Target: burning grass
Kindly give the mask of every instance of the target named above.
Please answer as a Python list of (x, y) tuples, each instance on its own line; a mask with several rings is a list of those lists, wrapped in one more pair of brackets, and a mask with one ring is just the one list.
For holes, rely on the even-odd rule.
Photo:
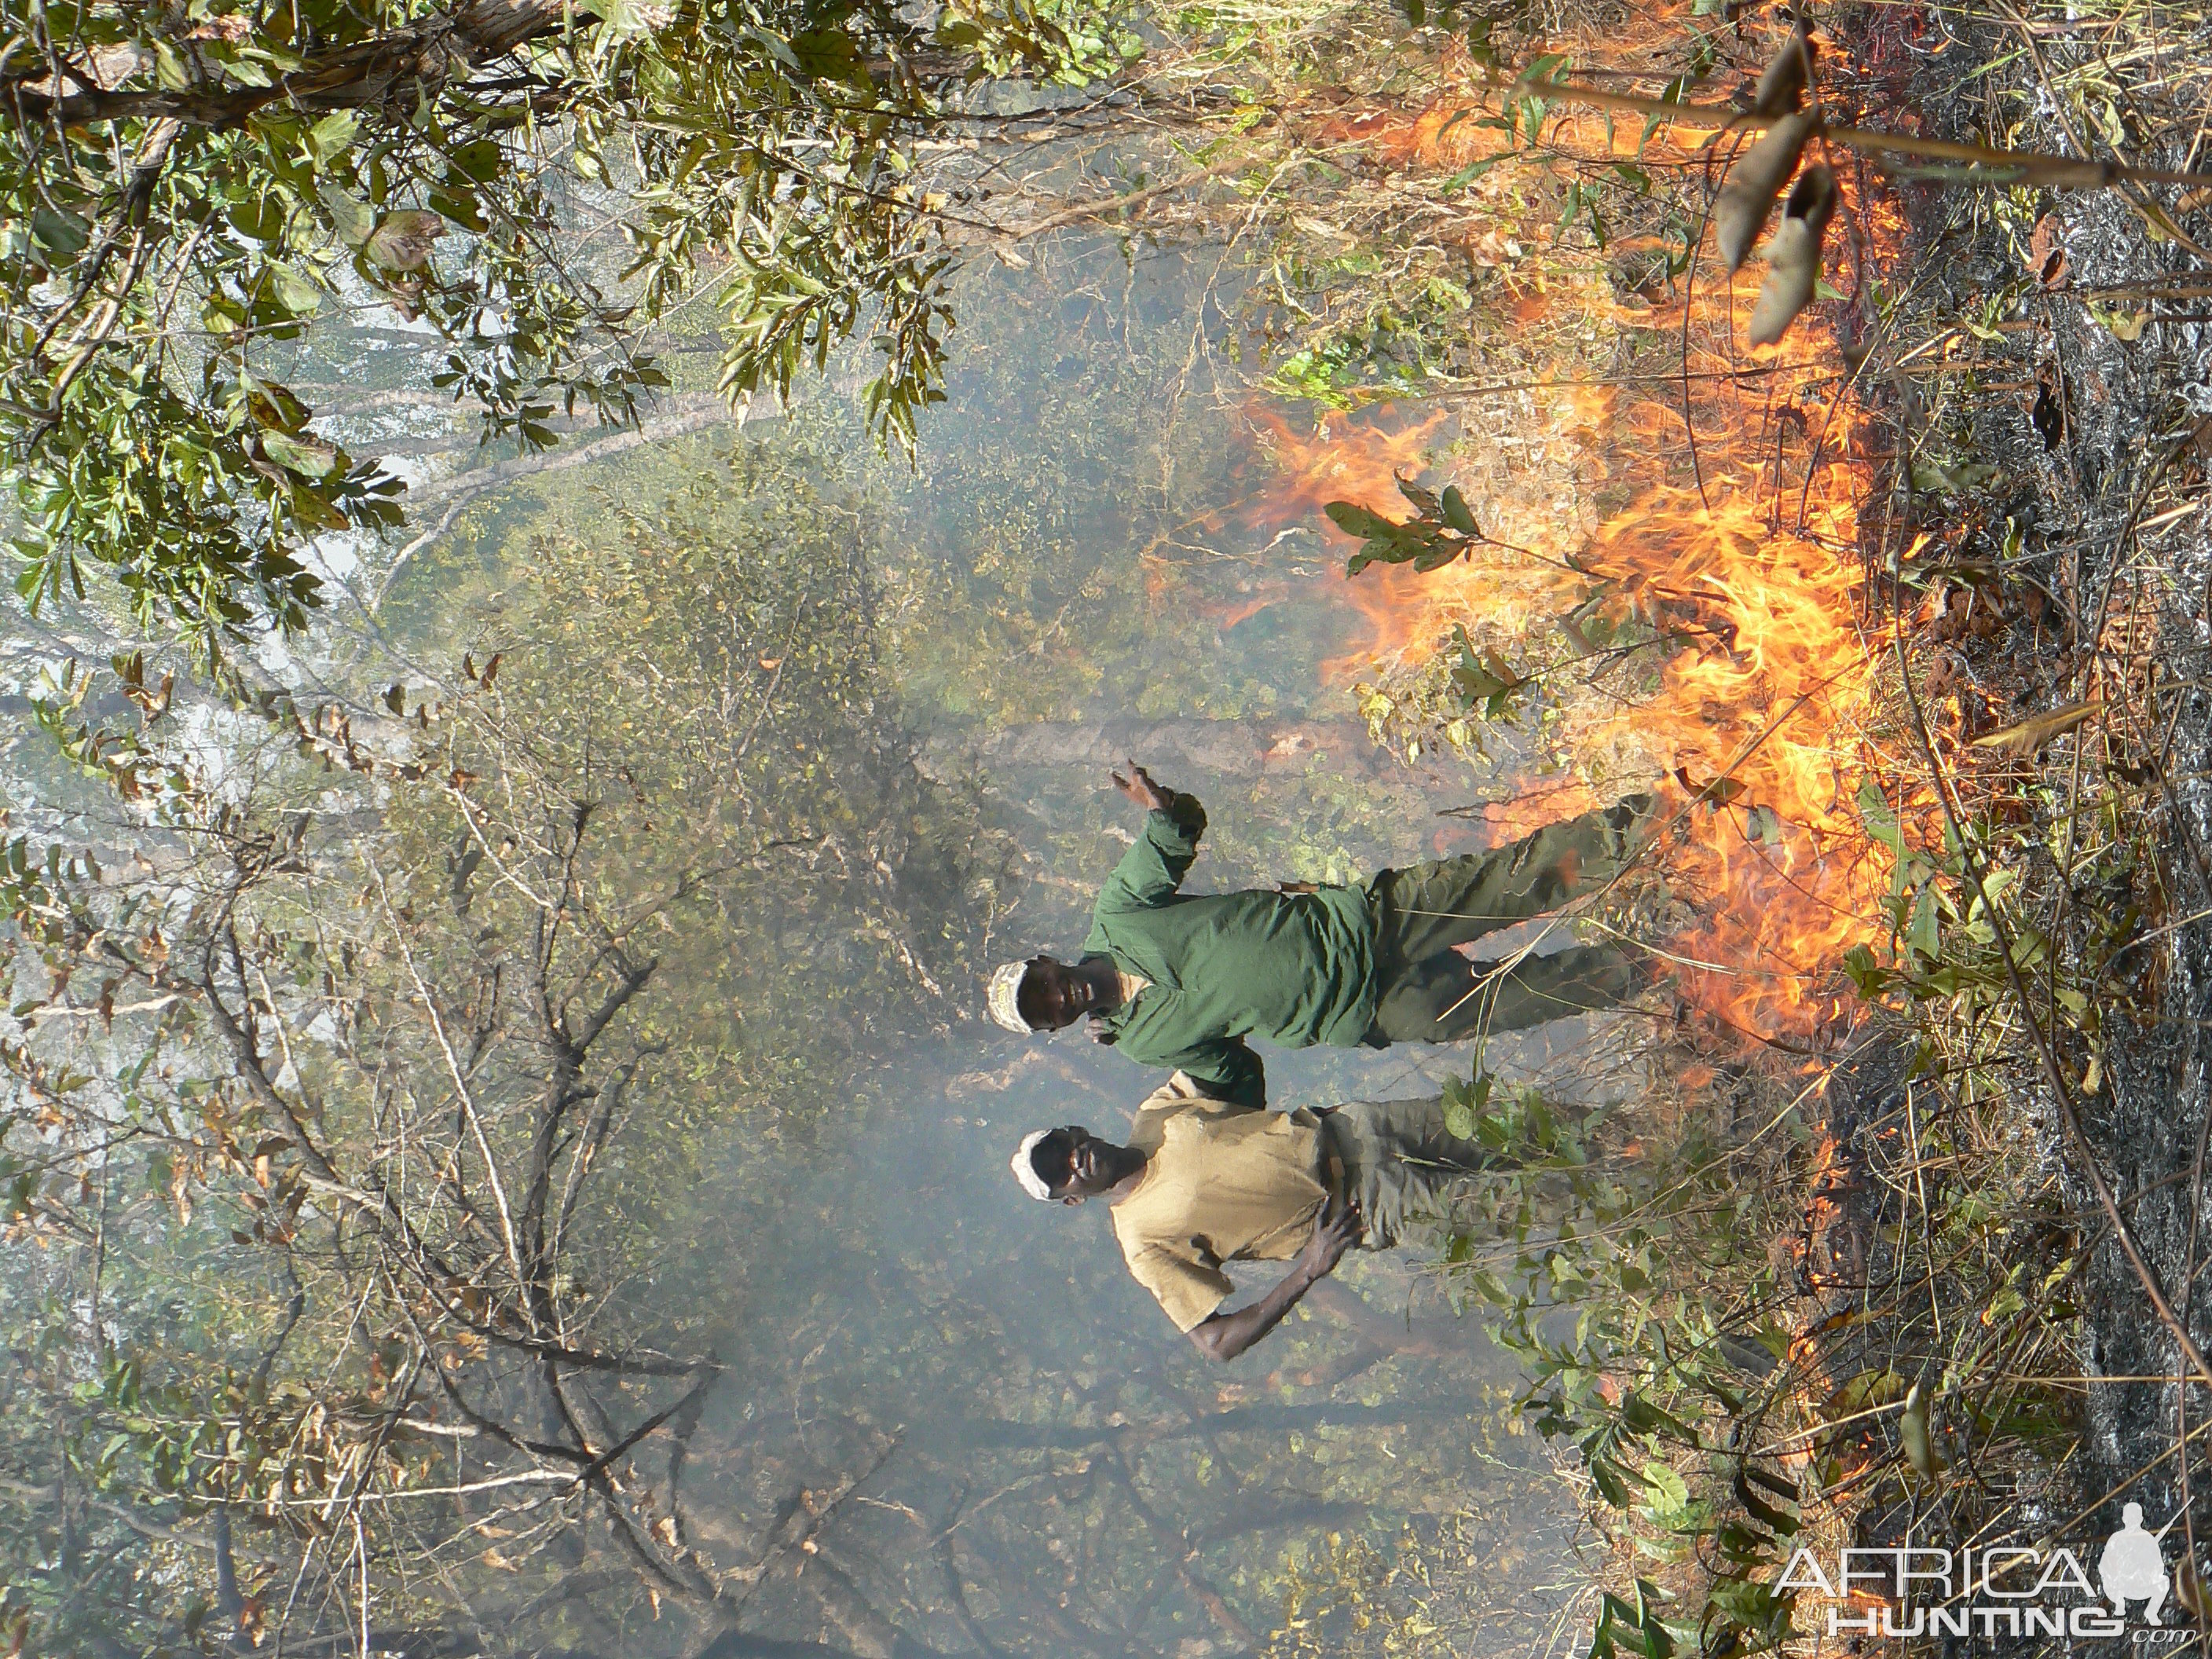
[[(1833, 339), (1792, 343), (1798, 372), (1730, 380), (1743, 296), (1710, 280), (1660, 306), (1604, 303), (1605, 364), (1644, 357), (1656, 337), (1689, 342), (1676, 400), (1633, 380), (1605, 385), (1587, 356), (1558, 356), (1547, 388), (1513, 392), (1462, 416), (1447, 445), (1437, 416), (1361, 422), (1345, 416), (1306, 435), (1277, 417), (1267, 427), (1280, 471), (1276, 518), (1338, 501), (1402, 519), (1400, 483), (1428, 459), (1472, 501), (1480, 533), (1459, 558), (1426, 573), (1405, 563), (1372, 565), (1349, 589), (1371, 631), (1361, 652), (1331, 666), (1352, 680), (1376, 734), (1408, 753), (1440, 742), (1471, 750), (1483, 741), (1483, 711), (1468, 708), (1471, 662), (1512, 684), (1499, 711), (1529, 716), (1557, 780), (1543, 791), (1541, 816), (1553, 817), (1635, 790), (1670, 785), (1681, 798), (1683, 842), (1668, 877), (1697, 919), (1653, 941), (1680, 969), (1686, 995), (1705, 1012), (1759, 1037), (1811, 1038), (1843, 1018), (1832, 980), (1845, 951), (1883, 936), (1890, 854), (1863, 823), (1861, 794), (1884, 769), (1876, 688), (1891, 633), (1865, 617), (1856, 505), (1874, 477), (1840, 388), (1847, 376)], [(1498, 830), (1518, 830), (1528, 814), (1509, 805), (1496, 816)]]
[[(2141, 637), (2180, 577), (2143, 550), (2148, 529), (2191, 524), (2202, 456), (2142, 481), (2120, 433), (2088, 462), (2137, 492), (2106, 525), (2133, 560), (2092, 586), (2081, 550), (2039, 521), (2073, 521), (2085, 483), (2058, 471), (2124, 382), (2106, 350), (2052, 342), (2086, 314), (2095, 349), (2203, 311), (2201, 282), (2117, 281), (2069, 295), (2064, 215), (2027, 188), (1954, 195), (1921, 234), (1949, 238), (1939, 264), (1912, 265), (1897, 201), (1851, 151), (1826, 154), (1841, 196), (1822, 301), (1778, 348), (1744, 344), (1756, 275), (1724, 275), (1703, 223), (1735, 136), (1556, 109), (1484, 85), (1491, 66), (1454, 44), (1410, 97), (1380, 78), (1295, 112), (1297, 137), (1338, 173), (1329, 191), (1288, 209), (1260, 307), (1273, 390), (1322, 414), (1249, 413), (1278, 481), (1252, 524), (1276, 532), (1341, 501), (1370, 565), (1344, 589), (1364, 636), (1334, 664), (1380, 740), (1401, 755), (1498, 751), (1537, 765), (1491, 813), (1497, 836), (1656, 784), (1672, 789), (1680, 840), (1632, 915), (1637, 937), (1673, 960), (1691, 1011), (1654, 1060), (1713, 1135), (1805, 1133), (1725, 1170), (1773, 1200), (1770, 1212), (1617, 1207), (1595, 1176), (1564, 1294), (1608, 1334), (1532, 1354), (1556, 1382), (1547, 1431), (1574, 1435), (1607, 1526), (1629, 1515), (1596, 1649), (1668, 1622), (1679, 1638), (1776, 1634), (1755, 1565), (1793, 1525), (1838, 1536), (1922, 1526), (1977, 1544), (2017, 1536), (2047, 1498), (2087, 1383), (2072, 1347), (2082, 1246), (2030, 1099), (2098, 1110), (2110, 1018), (2156, 1002), (2154, 957), (2131, 940), (2196, 921), (2149, 834), (2185, 683)], [(1824, 114), (1917, 133), (1942, 125), (1929, 107), (1867, 109), (1913, 81), (1948, 98), (2011, 91), (1954, 132), (2179, 168), (2201, 164), (2201, 64), (2169, 50), (2174, 14), (2111, 2), (2002, 24), (1940, 11), (1881, 14), (1857, 39), (1822, 41)], [(1779, 23), (1720, 29), (1673, 7), (1553, 30), (1584, 84), (1719, 99), (1730, 70), (1755, 71), (1782, 40)], [(2127, 207), (2169, 252), (2197, 250), (2186, 202), (2129, 186)], [(1762, 1325), (1792, 1337), (1771, 1376), (1708, 1352)], [(2004, 271), (1949, 264), (1969, 231), (2017, 244)], [(1765, 1258), (1718, 1249), (1730, 1224), (1775, 1245)], [(1670, 1506), (1663, 1464), (1687, 1480), (1702, 1510)], [(2000, 426), (2023, 442), (1986, 457), (1976, 435)], [(2201, 1255), (2193, 1212), (2180, 1267), (2193, 1281)], [(1656, 1600), (1627, 1591), (1651, 1559)], [(1413, 546), (1460, 556), (1419, 571)], [(1680, 1438), (1648, 1406), (1705, 1431)]]
[[(1672, 787), (1680, 829), (1644, 939), (1677, 964), (1699, 1055), (1662, 1061), (1725, 1143), (1746, 1114), (1808, 1136), (1728, 1173), (1788, 1195), (1802, 1224), (1613, 1202), (1596, 1179), (1566, 1265), (1581, 1334), (1556, 1350), (1528, 1334), (1549, 1431), (1576, 1437), (1605, 1516), (1630, 1515), (1597, 1647), (1668, 1624), (1753, 1644), (1783, 1633), (1758, 1564), (1790, 1533), (1933, 1528), (1977, 1544), (2017, 1536), (2066, 1453), (2082, 1380), (2069, 1346), (2078, 1241), (2023, 1105), (2023, 1054), (2051, 1045), (2064, 1090), (2094, 1096), (2095, 1000), (2117, 989), (2128, 926), (2093, 933), (2069, 894), (2084, 874), (2141, 868), (2141, 831), (2117, 797), (2084, 813), (2083, 768), (2123, 778), (2168, 708), (2106, 648), (2128, 605), (2099, 613), (2108, 640), (2083, 647), (2081, 594), (1984, 553), (1993, 526), (1957, 499), (1958, 517), (1898, 514), (1885, 450), (1908, 446), (1946, 498), (1990, 472), (1929, 443), (1923, 392), (1875, 414), (1866, 386), (1917, 386), (1935, 338), (2007, 339), (1996, 305), (1936, 316), (1876, 301), (1914, 290), (1896, 204), (1863, 170), (1837, 159), (1848, 234), (1815, 324), (1765, 353), (1741, 347), (1749, 296), (1687, 238), (1683, 258), (1642, 266), (1552, 237), (1517, 385), (1436, 388), (1454, 415), (1333, 416), (1316, 428), (1270, 420), (1284, 512), (1340, 501), (1418, 531), (1399, 542), (1346, 514), (1375, 563), (1351, 584), (1370, 635), (1344, 673), (1379, 738), (1402, 752), (1481, 749), (1496, 721), (1534, 736), (1546, 775), (1492, 815), (1499, 835), (1656, 783)], [(1496, 100), (1450, 90), (1419, 111), (1348, 111), (1335, 131), (1412, 179), (1474, 166)], [(1582, 117), (1540, 128), (1568, 173), (1631, 155), (1641, 172), (1690, 182), (1707, 158)], [(2076, 702), (2097, 701), (2103, 750), (2035, 720), (2053, 687), (1987, 665), (1993, 640), (2021, 660), (2081, 652)], [(1491, 169), (1468, 242), (1528, 237)], [(1792, 1334), (1771, 1376), (1713, 1351), (1754, 1329)], [(2072, 759), (2071, 787), (2057, 794), (2029, 757), (2049, 743)], [(1765, 1261), (1717, 1249), (1730, 1221), (1776, 1243)], [(1639, 250), (1669, 250), (1668, 213), (1640, 207)], [(1561, 1254), (1522, 1233), (1516, 1267), (1549, 1273)], [(1431, 494), (1449, 482), (1463, 492), (1475, 529)], [(1654, 191), (1694, 219), (1704, 191)], [(1420, 573), (1412, 544), (1459, 556)], [(1941, 1480), (1945, 1462), (1972, 1466), (1973, 1482)], [(1716, 1462), (1701, 1419), (1733, 1449)]]

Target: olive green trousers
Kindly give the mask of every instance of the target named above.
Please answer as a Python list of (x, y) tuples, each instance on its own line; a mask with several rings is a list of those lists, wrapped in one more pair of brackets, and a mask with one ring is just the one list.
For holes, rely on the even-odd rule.
[(1368, 886), (1376, 921), (1378, 1002), (1369, 1040), (1379, 1045), (1403, 1042), (1453, 1042), (1615, 1006), (1641, 989), (1644, 977), (1635, 959), (1612, 946), (1578, 945), (1548, 954), (1529, 954), (1510, 966), (1469, 959), (1454, 949), (1497, 930), (1550, 913), (1575, 897), (1606, 885), (1626, 867), (1648, 824), (1649, 799), (1640, 798), (1539, 830), (1508, 847), (1376, 873)]
[(1501, 1167), (1505, 1161), (1478, 1143), (1455, 1139), (1445, 1128), (1440, 1097), (1417, 1099), (1345, 1103), (1322, 1116), (1324, 1146), (1341, 1170), (1341, 1194), (1358, 1204), (1366, 1229), (1363, 1246), (1380, 1249), (1410, 1243), (1440, 1250), (1447, 1238), (1455, 1190), (1486, 1170)]

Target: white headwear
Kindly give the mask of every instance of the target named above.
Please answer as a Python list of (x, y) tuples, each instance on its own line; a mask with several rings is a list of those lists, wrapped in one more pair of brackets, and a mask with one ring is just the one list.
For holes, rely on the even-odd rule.
[(1054, 1195), (1051, 1189), (1036, 1170), (1033, 1161), (1034, 1149), (1053, 1131), (1042, 1129), (1031, 1133), (1024, 1138), (1012, 1160), (1012, 1168), (1018, 1182), (1033, 1199), (1049, 1202)]
[(993, 972), (987, 992), (987, 1009), (991, 1018), (1001, 1027), (1018, 1035), (1032, 1035), (1033, 1029), (1018, 1012), (1018, 994), (1029, 965), (1024, 962), (1003, 964)]

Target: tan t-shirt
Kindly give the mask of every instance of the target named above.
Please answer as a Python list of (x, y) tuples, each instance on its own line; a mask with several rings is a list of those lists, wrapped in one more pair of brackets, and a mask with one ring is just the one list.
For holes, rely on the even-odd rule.
[(1131, 1192), (1109, 1210), (1130, 1272), (1156, 1298), (1180, 1329), (1188, 1332), (1208, 1318), (1234, 1289), (1221, 1264), (1236, 1260), (1289, 1260), (1304, 1245), (1325, 1198), (1318, 1117), (1308, 1110), (1285, 1114), (1204, 1099), (1189, 1079), (1179, 1073), (1139, 1108), (1129, 1144), (1149, 1155), (1147, 1167)]

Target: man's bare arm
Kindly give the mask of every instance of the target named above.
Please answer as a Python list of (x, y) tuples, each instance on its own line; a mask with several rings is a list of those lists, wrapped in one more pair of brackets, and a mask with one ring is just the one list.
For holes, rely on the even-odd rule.
[(1238, 1356), (1262, 1340), (1315, 1284), (1332, 1273), (1346, 1250), (1355, 1245), (1364, 1232), (1364, 1224), (1356, 1204), (1332, 1199), (1316, 1219), (1314, 1232), (1289, 1273), (1259, 1301), (1231, 1314), (1216, 1313), (1189, 1331), (1189, 1338), (1208, 1358), (1224, 1362)]

